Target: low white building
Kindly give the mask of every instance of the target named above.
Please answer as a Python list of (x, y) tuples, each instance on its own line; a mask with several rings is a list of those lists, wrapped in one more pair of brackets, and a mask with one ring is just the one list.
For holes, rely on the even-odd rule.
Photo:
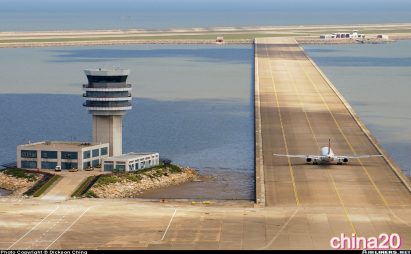
[(103, 159), (102, 166), (102, 170), (107, 172), (118, 171), (122, 171), (126, 172), (131, 171), (136, 171), (142, 169), (148, 168), (159, 165), (159, 153), (135, 153), (130, 153), (117, 156), (108, 157)]
[(56, 141), (40, 141), (42, 142), (30, 143), (17, 146), (17, 167), (27, 169), (55, 169), (56, 166), (60, 166), (62, 170), (71, 168), (83, 169), (100, 166), (102, 162), (102, 158), (109, 156), (109, 143), (98, 144), (100, 143), (78, 142)]
[(389, 36), (384, 34), (379, 34), (378, 36), (377, 34), (377, 39), (388, 40), (389, 40)]
[(224, 44), (224, 37), (222, 36), (218, 36), (216, 39), (216, 43), (219, 44)]
[(320, 39), (326, 39), (327, 40), (328, 39), (332, 39), (336, 37), (331, 34), (321, 34), (320, 37)]
[(363, 38), (366, 36), (363, 34), (359, 34), (358, 31), (355, 30), (351, 33), (341, 32), (330, 34), (322, 34), (320, 35), (320, 39), (354, 39)]

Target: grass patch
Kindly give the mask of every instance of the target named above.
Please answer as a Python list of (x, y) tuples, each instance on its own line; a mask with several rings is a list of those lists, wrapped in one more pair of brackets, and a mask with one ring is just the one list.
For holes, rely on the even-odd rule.
[(55, 182), (59, 179), (60, 179), (60, 176), (56, 175), (48, 174), (44, 174), (43, 176), (36, 184), (23, 194), (24, 195), (29, 196), (38, 197), (42, 194)]
[(100, 177), (101, 176), (90, 176), (86, 178), (72, 194), (71, 197), (79, 197), (85, 194), (90, 188)]
[[(94, 185), (97, 187), (107, 185), (116, 183), (121, 181), (122, 179), (115, 174), (112, 174), (108, 175), (103, 175), (96, 181)], [(118, 173), (121, 174), (123, 173)]]
[(85, 194), (85, 197), (90, 198), (98, 198), (98, 197), (92, 190), (88, 190)]
[(3, 173), (13, 177), (19, 178), (26, 179), (30, 181), (35, 181), (37, 178), (38, 174), (29, 172), (29, 171), (23, 169), (15, 168), (9, 168), (2, 171)]
[(33, 193), (33, 197), (38, 197), (42, 195), (51, 185), (61, 178), (61, 176), (55, 175), (53, 175), (46, 183), (41, 186), (38, 190)]
[(170, 173), (179, 173), (183, 171), (182, 168), (176, 165), (172, 164), (160, 164), (160, 165), (150, 168), (147, 170), (157, 169), (161, 169), (170, 171)]
[(142, 176), (140, 174), (130, 173), (125, 173), (124, 176), (126, 179), (131, 181), (138, 182), (141, 180), (142, 180)]
[[(96, 187), (112, 184), (126, 180), (136, 182), (142, 181), (143, 175), (152, 178), (156, 178), (164, 176), (168, 176), (170, 174), (179, 173), (183, 171), (179, 166), (172, 164), (160, 164), (160, 165), (149, 168), (138, 170), (139, 171), (129, 172), (114, 173), (107, 175), (101, 175), (98, 180), (94, 184), (95, 188)], [(86, 196), (90, 194), (89, 191), (86, 194)]]

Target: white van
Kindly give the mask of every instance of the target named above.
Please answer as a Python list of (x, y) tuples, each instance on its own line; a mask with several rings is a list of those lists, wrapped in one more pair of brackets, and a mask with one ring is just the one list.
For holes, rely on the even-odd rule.
[(61, 166), (56, 166), (55, 169), (55, 171), (61, 171)]

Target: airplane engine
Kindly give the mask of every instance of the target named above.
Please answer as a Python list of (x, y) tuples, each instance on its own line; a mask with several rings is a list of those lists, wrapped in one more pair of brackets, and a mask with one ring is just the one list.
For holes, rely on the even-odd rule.
[(306, 159), (307, 164), (308, 163), (312, 162), (312, 158), (308, 157)]
[(346, 163), (348, 162), (348, 158), (343, 158), (343, 162)]

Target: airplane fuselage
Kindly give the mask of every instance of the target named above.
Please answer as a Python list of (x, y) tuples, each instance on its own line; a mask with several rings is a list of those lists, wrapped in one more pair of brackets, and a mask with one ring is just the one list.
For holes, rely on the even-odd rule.
[(334, 154), (331, 148), (327, 147), (322, 147), (320, 153), (321, 154), (320, 157), (320, 162), (330, 162), (334, 161)]
[(372, 157), (380, 157), (384, 156), (380, 154), (370, 155), (335, 155), (331, 148), (331, 141), (329, 138), (329, 146), (322, 147), (320, 150), (320, 154), (318, 155), (301, 155), (279, 154), (274, 154), (272, 155), (278, 156), (296, 158), (305, 158), (306, 163), (319, 164), (327, 164), (332, 162), (336, 162), (339, 165), (346, 164), (351, 159), (371, 158)]

